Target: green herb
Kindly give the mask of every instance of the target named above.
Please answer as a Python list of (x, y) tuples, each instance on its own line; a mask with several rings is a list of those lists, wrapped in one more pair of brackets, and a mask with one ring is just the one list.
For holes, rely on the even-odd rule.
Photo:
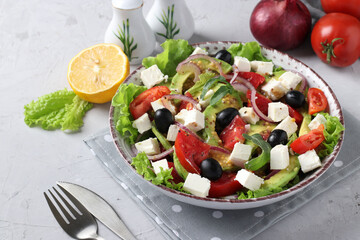
[(24, 111), (25, 118), (24, 120), (27, 125), (31, 127), (35, 126), (39, 126), (46, 130), (52, 130), (61, 128), (61, 130), (66, 131), (78, 131), (83, 124), (82, 118), (88, 110), (92, 108), (92, 104), (79, 98), (74, 92), (64, 89), (39, 97), (37, 101), (33, 101), (30, 103), (24, 106), (25, 112)]
[(156, 64), (162, 72), (164, 74), (170, 76), (168, 77), (173, 77), (176, 73), (176, 68), (180, 62), (186, 59), (193, 52), (194, 48), (190, 45), (189, 45), (188, 41), (180, 39), (179, 40), (169, 39), (160, 45), (164, 49), (162, 53), (159, 54), (155, 57), (148, 57), (143, 59), (142, 65), (148, 68), (151, 66)]
[(203, 88), (202, 92), (200, 96), (200, 99), (203, 100), (204, 98), (204, 97), (208, 91), (210, 89), (217, 83), (223, 83), (227, 85), (229, 85), (229, 84), (223, 76), (220, 76), (212, 78), (206, 82)]
[(160, 18), (158, 18), (158, 19), (165, 28), (166, 32), (165, 34), (157, 32), (158, 35), (163, 37), (167, 39), (172, 39), (180, 32), (180, 28), (176, 29), (177, 25), (177, 24), (173, 19), (175, 5), (173, 3), (170, 10), (170, 6), (168, 6), (168, 8), (167, 15), (163, 9), (163, 13), (160, 20)]
[(161, 168), (161, 172), (157, 174), (154, 173), (153, 168), (150, 161), (144, 152), (140, 152), (142, 153), (137, 154), (137, 156), (132, 159), (132, 161), (131, 165), (135, 167), (136, 171), (141, 175), (147, 180), (151, 181), (153, 184), (158, 185), (164, 185), (169, 188), (174, 189), (180, 191), (184, 191), (182, 190), (183, 186), (183, 183), (181, 182), (177, 184), (171, 181), (173, 178), (171, 174), (173, 168), (165, 170)]
[(326, 149), (321, 149), (318, 153), (319, 158), (324, 158), (332, 153), (334, 148), (338, 142), (341, 136), (341, 134), (345, 129), (343, 125), (342, 125), (337, 117), (331, 116), (327, 113), (318, 113), (325, 117), (327, 121), (324, 126), (325, 128), (323, 132), (324, 134), (325, 139), (322, 143), (322, 144), (325, 148)]
[(127, 136), (126, 140), (127, 140), (129, 144), (134, 144), (135, 140), (138, 135), (138, 130), (132, 126), (133, 122), (133, 119), (129, 110), (129, 106), (132, 101), (136, 97), (141, 93), (147, 89), (146, 87), (137, 85), (131, 83), (129, 84), (121, 84), (116, 94), (112, 100), (112, 104), (114, 107), (114, 123), (115, 121), (117, 131), (123, 136)]
[(250, 160), (245, 163), (245, 168), (252, 171), (255, 171), (266, 165), (270, 160), (270, 155), (271, 147), (269, 143), (263, 140), (262, 136), (259, 134), (255, 134), (250, 136), (246, 134), (243, 134), (244, 138), (251, 141), (262, 149), (262, 153), (257, 157)]
[(130, 34), (129, 27), (130, 29), (129, 23), (129, 19), (126, 19), (126, 24), (124, 19), (123, 24), (122, 29), (121, 29), (119, 24), (118, 34), (114, 33), (117, 38), (123, 43), (124, 49), (123, 49), (125, 54), (126, 54), (130, 62), (132, 59), (136, 59), (138, 57), (132, 57), (132, 54), (135, 49), (137, 49), (137, 42), (134, 46), (134, 39), (132, 36), (130, 40)]

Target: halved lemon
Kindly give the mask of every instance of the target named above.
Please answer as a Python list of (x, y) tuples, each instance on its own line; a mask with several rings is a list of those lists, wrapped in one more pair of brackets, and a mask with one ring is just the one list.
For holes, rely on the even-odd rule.
[(69, 64), (67, 77), (70, 85), (74, 92), (81, 98), (87, 101), (95, 103), (104, 103), (110, 101), (115, 94), (120, 84), (125, 80), (129, 73), (130, 69), (128, 58), (119, 46), (114, 44), (109, 44), (101, 43), (83, 50), (72, 59)]

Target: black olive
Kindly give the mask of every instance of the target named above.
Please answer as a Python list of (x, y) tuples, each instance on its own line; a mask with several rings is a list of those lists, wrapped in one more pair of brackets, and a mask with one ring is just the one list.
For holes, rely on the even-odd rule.
[(288, 137), (286, 131), (285, 131), (281, 129), (274, 129), (270, 134), (267, 141), (271, 146), (272, 147), (273, 147), (280, 144), (285, 145), (286, 145), (288, 141)]
[(220, 132), (226, 127), (229, 125), (236, 115), (239, 115), (239, 113), (237, 109), (233, 108), (226, 108), (217, 114), (216, 119), (216, 129), (219, 133)]
[(303, 93), (299, 92), (301, 91), (294, 90), (287, 92), (285, 96), (285, 100), (287, 104), (294, 108), (299, 108), (303, 106), (305, 102), (305, 98), (303, 94)]
[(201, 176), (213, 181), (218, 180), (222, 175), (222, 168), (218, 161), (212, 158), (208, 158), (204, 160), (200, 163)]
[(232, 60), (232, 55), (226, 50), (222, 50), (218, 51), (215, 55), (215, 58), (218, 59), (219, 59), (228, 63), (231, 64)]
[(161, 108), (156, 111), (154, 117), (156, 128), (162, 133), (167, 133), (168, 129), (169, 129), (170, 125), (174, 123), (174, 118), (172, 114), (169, 110), (165, 108)]

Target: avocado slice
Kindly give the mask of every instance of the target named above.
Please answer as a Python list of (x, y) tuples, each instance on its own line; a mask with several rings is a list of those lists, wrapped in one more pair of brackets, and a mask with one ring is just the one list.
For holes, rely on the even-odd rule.
[[(246, 134), (250, 135), (250, 136), (258, 133), (262, 135), (270, 134), (272, 130), (276, 127), (276, 124), (267, 122), (262, 120), (255, 125), (251, 125), (250, 128), (249, 132)], [(254, 148), (252, 148), (252, 153), (255, 151), (258, 146), (251, 141), (246, 139), (245, 144), (250, 145)]]
[(207, 71), (199, 75), (199, 81), (198, 81), (189, 89), (186, 91), (189, 93), (194, 97), (196, 97), (200, 96), (204, 86), (208, 80), (209, 80), (214, 77), (215, 77), (216, 74), (213, 72)]
[(303, 118), (303, 119), (299, 132), (299, 137), (303, 135), (307, 134), (311, 131), (310, 130), (308, 126), (311, 121), (311, 115), (304, 111), (302, 112)]
[[(197, 58), (190, 61), (193, 62), (203, 71), (207, 70), (211, 70), (217, 72), (218, 72), (218, 70), (214, 64), (208, 60), (207, 60), (203, 58)], [(226, 74), (232, 71), (232, 66), (226, 62), (223, 61), (219, 59), (213, 59), (219, 62), (223, 72), (224, 73)]]
[(173, 160), (175, 169), (179, 176), (183, 178), (185, 180), (188, 174), (188, 171), (180, 164), (182, 163), (180, 163), (175, 151), (174, 150), (173, 156)]
[(182, 94), (183, 90), (183, 86), (186, 81), (187, 80), (194, 74), (191, 72), (186, 72), (183, 74), (178, 74), (180, 73), (175, 74), (175, 75), (172, 80), (170, 85), (170, 89), (172, 94)]
[(231, 94), (227, 94), (223, 99), (214, 105), (210, 105), (205, 109), (203, 113), (205, 117), (205, 128), (202, 134), (203, 134), (203, 139), (205, 139), (205, 142), (209, 144), (209, 145), (218, 146), (221, 144), (221, 140), (215, 130), (216, 115), (221, 111), (225, 109), (230, 107), (238, 109), (242, 106), (242, 102), (239, 102), (237, 98)]
[(286, 168), (281, 170), (268, 179), (264, 181), (264, 182), (261, 187), (261, 189), (271, 191), (275, 191), (280, 188), (285, 186), (293, 179), (297, 176), (300, 169), (300, 165), (297, 156), (293, 155), (291, 155), (289, 161), (289, 166)]

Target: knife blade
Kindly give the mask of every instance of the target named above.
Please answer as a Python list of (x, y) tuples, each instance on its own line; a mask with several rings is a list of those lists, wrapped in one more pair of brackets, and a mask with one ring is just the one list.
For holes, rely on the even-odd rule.
[(135, 236), (131, 233), (125, 224), (118, 215), (112, 207), (101, 197), (97, 194), (90, 190), (79, 185), (67, 182), (63, 182), (61, 181), (56, 184), (63, 190), (67, 191), (72, 195), (80, 202), (81, 202), (88, 211), (101, 222), (121, 238), (125, 240), (136, 240)]

